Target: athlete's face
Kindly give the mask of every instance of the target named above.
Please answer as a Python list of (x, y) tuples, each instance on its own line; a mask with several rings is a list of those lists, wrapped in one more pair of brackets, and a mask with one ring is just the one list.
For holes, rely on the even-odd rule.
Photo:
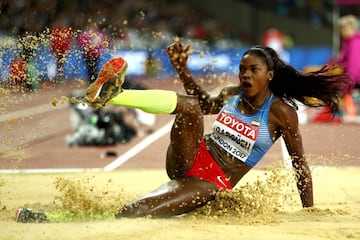
[(257, 95), (261, 92), (268, 90), (269, 83), (273, 76), (273, 71), (269, 70), (264, 58), (259, 56), (255, 54), (245, 54), (242, 59), (239, 66), (239, 74), (240, 86), (245, 96), (250, 97)]

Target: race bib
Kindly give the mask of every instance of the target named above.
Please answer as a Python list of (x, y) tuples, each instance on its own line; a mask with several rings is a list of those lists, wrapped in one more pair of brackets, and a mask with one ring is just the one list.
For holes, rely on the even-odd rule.
[(213, 125), (213, 133), (211, 137), (219, 146), (225, 150), (230, 154), (241, 161), (245, 162), (252, 150), (259, 132), (257, 127), (250, 124), (245, 123), (231, 115), (221, 111)]

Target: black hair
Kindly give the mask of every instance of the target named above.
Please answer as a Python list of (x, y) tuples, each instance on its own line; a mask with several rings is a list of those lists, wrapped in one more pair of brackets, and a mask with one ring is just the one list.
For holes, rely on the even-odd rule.
[[(269, 47), (263, 46), (257, 46), (246, 51), (243, 55), (250, 54), (254, 54), (263, 58), (267, 64), (269, 69), (274, 71), (274, 76), (269, 85), (270, 90), (277, 96), (297, 107), (294, 100), (296, 100), (307, 106), (314, 107), (320, 107), (327, 106), (333, 112), (338, 110), (340, 100), (350, 88), (350, 81), (349, 77), (345, 72), (341, 70), (340, 66), (333, 64), (327, 64), (315, 71), (305, 73), (297, 70), (295, 68), (281, 60), (276, 51)], [(268, 55), (271, 57), (271, 60), (274, 65), (273, 67), (269, 64)]]
[(251, 48), (250, 48), (248, 52), (251, 51), (258, 51), (262, 53), (265, 58), (267, 64), (270, 70), (274, 70), (274, 63), (272, 59), (272, 58), (269, 53), (265, 51), (266, 50), (261, 47), (262, 46), (256, 45), (258, 46), (255, 46)]

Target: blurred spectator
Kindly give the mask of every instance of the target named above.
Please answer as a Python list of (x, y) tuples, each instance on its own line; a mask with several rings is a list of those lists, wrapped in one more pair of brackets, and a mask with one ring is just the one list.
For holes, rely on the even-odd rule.
[(9, 75), (10, 84), (8, 85), (15, 86), (24, 86), (24, 85), (26, 81), (26, 60), (24, 55), (22, 54), (18, 54), (18, 55), (14, 57), (10, 64)]
[(340, 33), (341, 40), (340, 51), (337, 59), (337, 63), (343, 66), (343, 70), (349, 74), (352, 82), (351, 83), (352, 88), (346, 95), (344, 100), (345, 106), (346, 120), (353, 121), (356, 115), (356, 110), (354, 102), (352, 97), (352, 93), (359, 91), (360, 87), (360, 43), (359, 20), (353, 15), (345, 15), (339, 19)]
[(71, 48), (72, 35), (72, 31), (70, 27), (66, 27), (61, 25), (53, 25), (55, 26), (51, 29), (50, 36), (50, 47), (56, 59), (56, 70), (55, 81), (58, 82), (64, 82), (65, 78), (64, 71), (64, 64), (66, 60), (66, 56), (69, 52)]
[(345, 95), (344, 100), (343, 109), (338, 109), (335, 113), (335, 120), (332, 116), (328, 109), (325, 109), (317, 115), (315, 116), (313, 121), (318, 122), (341, 122), (343, 121), (348, 122), (352, 122), (356, 120), (356, 116), (357, 112), (356, 106), (354, 102), (353, 95), (359, 94), (360, 84), (360, 33), (358, 30), (358, 20), (355, 16), (351, 15), (345, 15), (339, 19), (340, 35), (341, 40), (340, 49), (338, 56), (332, 61), (340, 65), (339, 71), (344, 71), (348, 73), (350, 77), (351, 83), (351, 87)]
[(269, 28), (264, 34), (261, 41), (262, 45), (265, 45), (272, 48), (277, 52), (281, 59), (287, 63), (291, 62), (290, 61), (290, 57), (289, 53), (286, 48), (285, 43), (286, 45), (286, 38), (284, 34), (279, 30), (274, 28)]
[[(6, 1), (0, 5), (0, 27), (1, 31), (14, 35), (23, 34), (29, 32), (35, 32), (40, 33), (55, 25), (59, 20), (67, 22), (59, 26), (71, 26), (73, 30), (84, 29), (89, 22), (96, 22), (106, 34), (107, 37), (115, 37), (114, 41), (121, 40), (121, 48), (162, 48), (168, 45), (173, 37), (195, 38), (211, 45), (215, 40), (221, 42), (223, 47), (224, 46), (237, 44), (240, 35), (234, 27), (228, 25), (226, 31), (232, 34), (226, 34), (226, 39), (221, 39), (223, 29), (212, 29), (216, 26), (225, 26), (219, 19), (215, 19), (205, 15), (201, 10), (192, 8), (189, 4), (178, 1), (173, 2), (157, 0), (149, 1), (122, 1), (118, 2), (110, 1), (97, 1), (90, 4), (86, 1), (82, 0), (78, 1), (62, 0), (44, 0), (38, 1), (31, 0), (27, 1)], [(185, 12), (190, 13), (185, 15), (178, 13)], [(119, 16), (113, 19), (113, 15)]]
[(82, 51), (85, 59), (88, 73), (88, 82), (90, 83), (94, 82), (97, 76), (97, 72), (100, 59), (104, 48), (108, 46), (107, 38), (104, 32), (103, 32), (98, 28), (96, 23), (90, 22), (84, 30), (79, 34), (78, 39), (78, 44)]
[(23, 37), (19, 37), (18, 42), (19, 53), (15, 57), (10, 64), (9, 75), (10, 84), (21, 89), (23, 88), (35, 91), (39, 88), (39, 75), (40, 75), (35, 59), (35, 52), (37, 48), (38, 44), (36, 37), (31, 35), (28, 35)]
[(337, 61), (340, 64), (344, 66), (344, 70), (351, 76), (352, 84), (352, 88), (359, 88), (360, 86), (360, 39), (359, 24), (358, 20), (355, 16), (351, 15), (347, 15), (340, 18), (339, 22), (340, 28), (341, 46)]

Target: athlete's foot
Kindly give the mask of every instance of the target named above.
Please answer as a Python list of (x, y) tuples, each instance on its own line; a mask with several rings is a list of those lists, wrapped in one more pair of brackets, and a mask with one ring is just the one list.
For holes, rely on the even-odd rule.
[(124, 81), (125, 75), (127, 71), (127, 62), (122, 57), (118, 57), (110, 60), (103, 65), (96, 80), (88, 87), (86, 91), (85, 98), (89, 105), (94, 108), (99, 108), (103, 106), (111, 99), (117, 95), (122, 91), (121, 87)]

